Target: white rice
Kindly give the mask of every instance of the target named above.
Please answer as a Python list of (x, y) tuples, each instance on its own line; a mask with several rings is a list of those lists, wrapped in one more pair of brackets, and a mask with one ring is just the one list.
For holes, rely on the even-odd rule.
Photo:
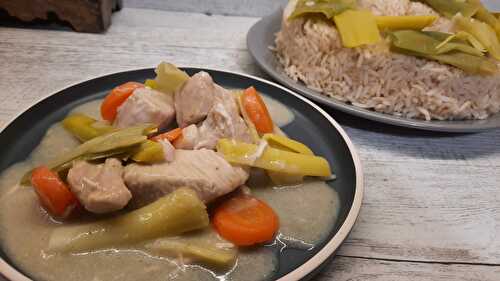
[[(500, 111), (500, 74), (488, 76), (470, 75), (457, 68), (424, 59), (389, 52), (387, 41), (376, 45), (354, 48), (344, 48), (338, 33), (332, 22), (318, 18), (301, 19), (289, 21), (283, 20), (282, 29), (276, 36), (276, 51), (280, 62), (283, 66), (286, 74), (296, 81), (302, 81), (308, 87), (334, 99), (380, 112), (411, 118), (446, 120), (475, 119), (484, 119)], [(430, 8), (421, 3), (404, 0), (360, 0), (359, 5), (370, 10), (377, 15), (438, 15)], [(442, 17), (428, 29), (446, 32), (451, 31), (452, 25), (448, 19)]]

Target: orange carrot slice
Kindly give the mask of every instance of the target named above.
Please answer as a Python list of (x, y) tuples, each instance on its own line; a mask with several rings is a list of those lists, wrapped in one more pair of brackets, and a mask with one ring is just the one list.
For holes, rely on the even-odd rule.
[(160, 134), (151, 138), (151, 140), (156, 141), (163, 139), (165, 139), (172, 143), (172, 142), (178, 138), (182, 135), (182, 130), (181, 128), (177, 128), (164, 133)]
[(239, 246), (247, 246), (272, 240), (279, 227), (279, 218), (270, 206), (257, 198), (247, 195), (237, 195), (224, 202), (216, 208), (213, 217), (213, 223), (216, 229), (221, 236)]
[(128, 82), (116, 87), (107, 95), (105, 99), (101, 105), (101, 115), (103, 119), (112, 122), (116, 118), (117, 112), (117, 108), (126, 101), (126, 100), (134, 91), (136, 89), (146, 87), (142, 84), (137, 82)]
[(272, 133), (274, 127), (272, 119), (264, 102), (261, 97), (257, 92), (254, 87), (251, 87), (246, 89), (241, 97), (242, 105), (251, 121), (253, 122), (259, 134)]
[(40, 166), (32, 171), (31, 182), (38, 196), (43, 207), (51, 214), (58, 217), (66, 217), (72, 209), (76, 206), (78, 201), (75, 196), (63, 182), (56, 173), (52, 171), (45, 166)]

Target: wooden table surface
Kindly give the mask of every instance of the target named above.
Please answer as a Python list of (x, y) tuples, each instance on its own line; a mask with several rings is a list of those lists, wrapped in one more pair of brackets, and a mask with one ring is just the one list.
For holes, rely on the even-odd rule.
[[(328, 111), (344, 127), (356, 146), (363, 162), (365, 177), (365, 196), (360, 216), (352, 232), (334, 260), (319, 276), (318, 280), (500, 280), (500, 217), (500, 130), (476, 134), (437, 134), (392, 127), (349, 116), (333, 110)], [(263, 14), (268, 14), (283, 1), (239, 0), (247, 6), (239, 13), (234, 1), (218, 0), (209, 5), (204, 0), (175, 1), (127, 0), (123, 10), (113, 15), (111, 28), (104, 34), (82, 34), (69, 31), (0, 27), (0, 127), (37, 100), (61, 88), (80, 81), (106, 74), (136, 68), (153, 67), (162, 60), (185, 66), (211, 67), (247, 73), (267, 78), (253, 62), (246, 48), (245, 39), (247, 31)], [(155, 9), (144, 9), (148, 4)]]

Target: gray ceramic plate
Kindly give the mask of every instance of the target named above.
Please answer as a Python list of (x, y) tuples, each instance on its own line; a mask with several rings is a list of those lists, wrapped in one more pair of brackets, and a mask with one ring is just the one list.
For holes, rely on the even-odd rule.
[(451, 121), (426, 121), (399, 117), (357, 107), (322, 95), (318, 92), (308, 88), (302, 83), (296, 82), (288, 77), (283, 71), (274, 54), (268, 47), (274, 46), (275, 33), (279, 31), (281, 27), (282, 11), (281, 9), (257, 22), (250, 30), (247, 35), (247, 46), (251, 54), (259, 66), (272, 77), (280, 83), (293, 90), (317, 102), (335, 109), (360, 117), (376, 121), (394, 125), (425, 130), (448, 132), (477, 132), (496, 128), (500, 128), (500, 114), (497, 114), (485, 120)]
[[(216, 83), (228, 88), (245, 88), (250, 86), (286, 105), (294, 115), (294, 121), (282, 128), (288, 135), (308, 145), (316, 154), (326, 157), (338, 179), (329, 183), (331, 188), (336, 190), (340, 197), (339, 216), (336, 221), (332, 221), (328, 235), (311, 250), (290, 249), (282, 251), (278, 243), (268, 245), (277, 255), (277, 267), (270, 279), (291, 280), (311, 277), (334, 253), (345, 239), (352, 228), (360, 210), (363, 193), (363, 179), (360, 162), (352, 143), (342, 128), (323, 110), (307, 99), (283, 87), (259, 78), (241, 74), (210, 69), (184, 68), (191, 75), (202, 70), (209, 72)], [(101, 98), (115, 86), (130, 81), (142, 81), (155, 75), (152, 69), (142, 69), (113, 74), (89, 80), (69, 87), (57, 92), (38, 102), (14, 119), (0, 134), (0, 171), (26, 158), (38, 144), (48, 128), (53, 124), (62, 120), (72, 108), (91, 100)], [(16, 266), (3, 251), (0, 246), (0, 280), (2, 274), (13, 280), (29, 280), (28, 270)]]

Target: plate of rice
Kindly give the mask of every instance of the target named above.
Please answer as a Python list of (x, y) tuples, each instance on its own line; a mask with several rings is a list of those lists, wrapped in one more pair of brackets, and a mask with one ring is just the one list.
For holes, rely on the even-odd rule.
[(500, 127), (500, 15), (491, 11), (478, 0), (291, 0), (284, 9), (262, 19), (251, 28), (247, 36), (247, 46), (252, 56), (261, 68), (279, 82), (319, 103), (347, 113), (384, 123), (426, 130), (452, 132), (477, 132)]

